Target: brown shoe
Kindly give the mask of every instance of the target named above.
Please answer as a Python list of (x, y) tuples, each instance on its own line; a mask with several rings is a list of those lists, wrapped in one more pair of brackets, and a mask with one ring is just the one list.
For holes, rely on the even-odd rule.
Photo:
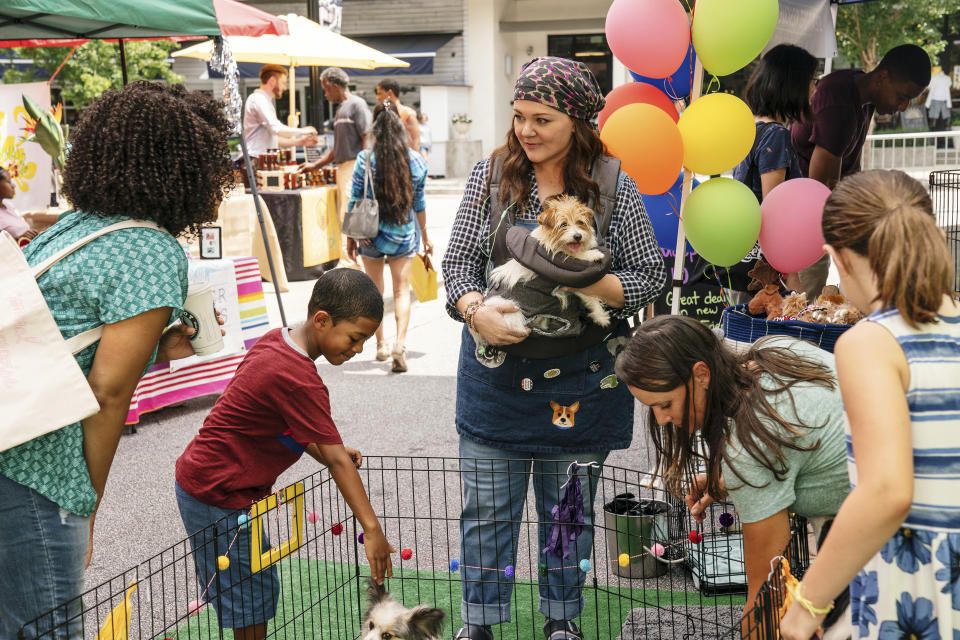
[(376, 361), (386, 361), (390, 358), (391, 354), (391, 349), (389, 343), (384, 341), (385, 342), (378, 342), (376, 352)]
[(406, 372), (408, 369), (405, 356), (405, 345), (396, 345), (392, 352), (392, 371), (398, 373)]

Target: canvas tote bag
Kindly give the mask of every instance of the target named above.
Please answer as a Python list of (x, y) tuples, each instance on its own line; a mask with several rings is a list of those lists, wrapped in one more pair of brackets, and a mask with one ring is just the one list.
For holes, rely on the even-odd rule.
[(61, 250), (37, 266), (31, 267), (14, 239), (7, 232), (0, 232), (0, 387), (3, 391), (3, 409), (0, 413), (0, 452), (98, 413), (100, 407), (82, 371), (73, 356), (101, 338), (103, 326), (97, 327), (65, 340), (56, 324), (37, 283), (37, 279), (55, 263), (89, 242), (111, 231), (136, 227), (160, 229), (155, 223), (131, 220), (105, 227)]
[(368, 190), (373, 194), (372, 178), (370, 176), (370, 157), (368, 153), (364, 166), (364, 187), (363, 198), (358, 201), (352, 210), (346, 212), (344, 218), (342, 232), (347, 236), (354, 239), (371, 239), (377, 237), (379, 230), (379, 218), (378, 203), (374, 195), (370, 198), (366, 197)]

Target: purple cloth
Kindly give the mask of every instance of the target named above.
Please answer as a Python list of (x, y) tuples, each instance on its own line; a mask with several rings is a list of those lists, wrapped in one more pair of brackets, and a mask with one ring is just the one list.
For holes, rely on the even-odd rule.
[(516, 82), (514, 100), (524, 100), (540, 103), (564, 113), (571, 117), (586, 120), (593, 120), (606, 103), (603, 94), (595, 77), (588, 67), (581, 62), (557, 57), (537, 57), (524, 65)]
[(563, 495), (558, 503), (552, 508), (553, 522), (548, 538), (547, 545), (542, 551), (546, 554), (551, 554), (558, 558), (566, 559), (571, 553), (571, 543), (575, 542), (583, 529), (584, 519), (584, 510), (582, 489), (580, 480), (577, 474), (578, 466), (574, 463)]

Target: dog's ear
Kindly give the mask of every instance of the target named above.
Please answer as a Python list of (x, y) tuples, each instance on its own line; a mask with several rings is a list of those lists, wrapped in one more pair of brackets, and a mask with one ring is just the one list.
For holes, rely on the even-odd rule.
[(554, 401), (550, 401), (550, 407), (555, 411), (559, 410), (561, 406), (560, 404)]
[(410, 611), (407, 618), (407, 623), (410, 630), (410, 640), (427, 640), (435, 638), (439, 638), (442, 632), (445, 613), (443, 610), (436, 608), (430, 608), (423, 606), (419, 606)]
[(575, 413), (578, 411), (579, 407), (579, 401), (577, 401), (568, 407), (568, 408), (571, 414)]
[(368, 578), (366, 593), (369, 607), (372, 608), (390, 596), (383, 585), (378, 585), (373, 578)]
[(538, 224), (544, 227), (553, 228), (556, 223), (556, 212), (554, 206), (549, 206), (541, 212), (537, 219)]

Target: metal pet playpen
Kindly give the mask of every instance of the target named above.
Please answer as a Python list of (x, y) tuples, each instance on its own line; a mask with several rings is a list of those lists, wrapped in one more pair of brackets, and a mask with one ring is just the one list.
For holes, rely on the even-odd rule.
[[(703, 525), (696, 526), (685, 506), (650, 485), (650, 474), (612, 466), (589, 470), (589, 481), (597, 483), (596, 518), (592, 550), (565, 560), (544, 555), (532, 494), (528, 495), (521, 521), (512, 523), (513, 565), (484, 567), (469, 578), (461, 560), (461, 459), (455, 458), (369, 457), (360, 472), (388, 540), (402, 552), (394, 555), (394, 577), (386, 582), (393, 596), (408, 606), (425, 603), (447, 611), (443, 637), (452, 637), (461, 624), (460, 607), (463, 580), (480, 580), (512, 587), (511, 622), (494, 626), (495, 638), (541, 638), (544, 619), (537, 607), (538, 583), (572, 562), (585, 576), (583, 614), (577, 619), (587, 638), (651, 639), (740, 637), (745, 585), (740, 525), (730, 505), (714, 503)], [(254, 589), (276, 589), (276, 613), (268, 626), (268, 638), (358, 638), (361, 633), (367, 566), (357, 525), (328, 471), (324, 469), (254, 504), (249, 511), (220, 521), (182, 541), (23, 627), (22, 637), (65, 637), (70, 633), (100, 640), (130, 639), (187, 640), (233, 637), (217, 623), (222, 588), (242, 553), (251, 559), (253, 568), (276, 572), (276, 582), (241, 580), (232, 588), (240, 606), (264, 596)], [(790, 559), (796, 573), (808, 564), (806, 521), (793, 519)], [(756, 610), (747, 617), (760, 638), (775, 638), (777, 618)], [(218, 570), (202, 585), (197, 578), (194, 556), (207, 552), (218, 559)], [(782, 590), (775, 584), (765, 587), (758, 602), (768, 609), (778, 604)], [(533, 480), (566, 483), (566, 473)], [(238, 535), (249, 526), (250, 536)]]

